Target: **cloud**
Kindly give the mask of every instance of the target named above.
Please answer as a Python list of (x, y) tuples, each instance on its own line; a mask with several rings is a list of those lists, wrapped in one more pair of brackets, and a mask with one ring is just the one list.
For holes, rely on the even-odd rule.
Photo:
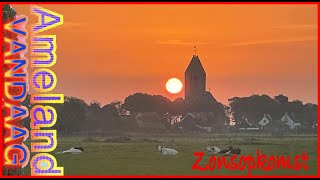
[(304, 24), (299, 25), (288, 25), (274, 26), (273, 29), (286, 29), (291, 30), (296, 29), (311, 30), (316, 30), (318, 29), (318, 25), (316, 24)]
[(317, 37), (313, 36), (306, 36), (304, 37), (300, 37), (285, 39), (276, 39), (262, 40), (252, 41), (244, 42), (232, 43), (225, 46), (242, 46), (259, 45), (268, 44), (285, 43), (303, 42), (312, 41), (317, 41)]
[(195, 45), (204, 44), (208, 44), (205, 42), (188, 42), (180, 40), (167, 40), (163, 41), (157, 41), (156, 44), (167, 45)]
[(216, 47), (229, 47), (246, 46), (259, 45), (270, 44), (289, 43), (305, 42), (312, 41), (317, 41), (317, 37), (315, 36), (305, 36), (303, 37), (296, 37), (285, 39), (270, 39), (262, 40), (250, 41), (238, 42), (230, 43), (223, 45), (219, 45), (206, 42), (190, 42), (179, 40), (174, 40), (158, 41), (156, 42), (157, 44), (166, 45), (188, 46), (193, 45), (199, 45), (204, 44)]

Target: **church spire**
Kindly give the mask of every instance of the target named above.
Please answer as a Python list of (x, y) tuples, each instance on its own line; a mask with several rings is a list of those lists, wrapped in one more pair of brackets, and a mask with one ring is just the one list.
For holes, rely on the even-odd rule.
[(185, 101), (190, 102), (197, 99), (202, 95), (200, 94), (205, 94), (206, 84), (206, 73), (197, 54), (197, 49), (195, 45), (194, 48), (194, 54), (186, 70), (185, 71)]

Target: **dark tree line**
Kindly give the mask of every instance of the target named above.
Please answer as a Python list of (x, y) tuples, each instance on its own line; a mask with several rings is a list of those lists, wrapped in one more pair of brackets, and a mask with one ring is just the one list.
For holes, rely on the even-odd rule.
[[(48, 104), (46, 105), (54, 107), (57, 113), (57, 121), (53, 128), (57, 129), (62, 134), (68, 134), (81, 131), (111, 131), (109, 130), (116, 131), (133, 131), (137, 129), (137, 125), (135, 117), (138, 113), (151, 112), (157, 112), (161, 118), (161, 123), (170, 130), (175, 116), (183, 116), (188, 112), (192, 112), (191, 107), (181, 98), (172, 101), (165, 97), (160, 95), (152, 95), (140, 93), (135, 93), (125, 98), (124, 102), (116, 101), (103, 106), (97, 102), (93, 102), (88, 104), (84, 101), (75, 97), (65, 97), (65, 102), (62, 104)], [(207, 111), (214, 112), (216, 116), (210, 123), (215, 123), (223, 125), (226, 120), (225, 107), (219, 103), (206, 105)], [(27, 97), (21, 104), (31, 110), (33, 106), (30, 103), (30, 97), (28, 94)], [(24, 126), (30, 129), (30, 116), (23, 120)]]
[[(56, 109), (58, 116), (58, 120), (54, 127), (62, 133), (69, 133), (82, 131), (99, 130), (103, 131), (112, 130), (134, 130), (138, 127), (135, 119), (135, 115), (140, 112), (156, 112), (160, 114), (162, 123), (169, 129), (172, 124), (172, 116), (182, 116), (189, 112), (213, 112), (216, 117), (210, 120), (209, 124), (223, 125), (227, 120), (228, 122), (231, 114), (234, 118), (234, 121), (241, 122), (245, 119), (251, 122), (257, 123), (264, 114), (269, 114), (275, 118), (279, 118), (286, 112), (290, 112), (294, 113), (297, 119), (300, 119), (301, 123), (308, 127), (313, 126), (317, 121), (317, 105), (313, 104), (304, 104), (299, 100), (289, 101), (289, 98), (283, 95), (276, 96), (272, 98), (267, 95), (253, 95), (249, 97), (234, 97), (228, 100), (230, 105), (226, 106), (218, 102), (214, 98), (208, 97), (204, 97), (199, 104), (186, 104), (183, 98), (179, 98), (173, 101), (160, 95), (151, 95), (143, 93), (135, 93), (125, 98), (124, 102), (115, 102), (102, 106), (97, 102), (93, 102), (89, 104), (78, 98), (74, 97), (65, 97), (65, 104), (47, 104), (52, 106)], [(16, 13), (9, 5), (3, 5), (2, 9), (3, 17), (3, 23), (11, 21), (15, 19)], [(2, 36), (17, 40), (17, 35), (8, 31), (4, 30)], [(21, 105), (27, 106), (30, 112), (32, 107), (29, 103), (29, 95)], [(23, 125), (29, 129), (30, 117), (23, 120)], [(4, 42), (3, 49), (5, 51), (10, 47)], [(3, 68), (5, 72), (10, 66), (4, 64)], [(19, 58), (19, 55), (17, 55), (11, 58)], [(126, 114), (129, 110), (130, 115)]]
[(125, 99), (123, 107), (124, 108), (134, 114), (141, 112), (155, 112), (159, 113), (162, 118), (163, 122), (167, 128), (171, 128), (172, 122), (176, 116), (183, 116), (189, 112), (212, 112), (215, 114), (215, 118), (210, 118), (208, 124), (210, 125), (215, 124), (216, 126), (220, 126), (224, 124), (227, 119), (225, 112), (225, 106), (220, 103), (209, 97), (202, 100), (201, 103), (195, 104), (196, 103), (190, 104), (186, 103), (183, 98), (178, 98), (173, 101), (167, 98), (160, 95), (153, 95), (138, 93), (129, 96)]
[(249, 97), (234, 97), (229, 99), (229, 103), (231, 110), (231, 112), (236, 122), (243, 122), (246, 118), (250, 122), (256, 124), (262, 118), (264, 114), (268, 114), (274, 119), (279, 119), (286, 113), (293, 113), (296, 120), (300, 122), (308, 128), (310, 128), (317, 123), (317, 105), (309, 103), (305, 104), (298, 100), (289, 101), (289, 98), (283, 95), (279, 95), (272, 98), (267, 95), (253, 95)]
[[(43, 106), (47, 106), (46, 105), (54, 107), (57, 113), (57, 121), (53, 128), (58, 130), (59, 134), (70, 134), (75, 132), (84, 131), (94, 131), (99, 130), (103, 131), (110, 130), (121, 130), (121, 127), (124, 131), (130, 127), (125, 127), (124, 124), (132, 127), (134, 126), (129, 124), (132, 122), (125, 123), (128, 121), (124, 118), (120, 118), (122, 113), (121, 102), (113, 102), (102, 107), (98, 102), (93, 102), (88, 104), (81, 99), (74, 97), (69, 97), (65, 96), (65, 100), (63, 104), (43, 104)], [(27, 106), (30, 111), (34, 105), (30, 105), (30, 97), (28, 94), (25, 101), (20, 104)], [(23, 120), (24, 126), (30, 129), (30, 116)]]
[[(161, 118), (161, 122), (170, 130), (174, 116), (183, 116), (188, 112), (192, 112), (191, 107), (181, 98), (172, 101), (167, 98), (160, 95), (152, 95), (140, 93), (135, 93), (125, 98), (124, 102), (117, 101), (103, 106), (97, 102), (93, 102), (88, 104), (84, 101), (75, 97), (65, 97), (65, 104), (47, 104), (56, 108), (58, 119), (54, 128), (58, 130), (62, 134), (68, 134), (81, 131), (133, 131), (137, 130), (137, 123), (135, 118), (138, 113), (149, 112), (157, 112)], [(304, 125), (309, 128), (317, 123), (317, 105), (308, 103), (304, 104), (299, 100), (289, 101), (287, 96), (280, 95), (272, 98), (267, 95), (253, 95), (249, 97), (236, 97), (229, 99), (229, 106), (225, 106), (218, 102), (205, 105), (207, 108), (206, 110), (215, 114), (215, 119), (210, 119), (208, 123), (218, 127), (221, 127), (230, 120), (228, 115), (232, 115), (237, 123), (242, 122), (246, 119), (252, 123), (257, 124), (264, 114), (270, 114), (272, 118), (279, 119), (287, 112), (294, 113), (296, 119)], [(30, 111), (33, 106), (29, 104), (29, 94), (26, 99), (22, 104), (27, 107)], [(25, 127), (29, 128), (30, 117), (23, 120)]]

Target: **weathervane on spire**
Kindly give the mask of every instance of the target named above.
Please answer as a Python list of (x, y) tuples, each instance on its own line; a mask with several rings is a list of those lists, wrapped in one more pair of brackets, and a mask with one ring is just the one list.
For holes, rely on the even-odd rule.
[(195, 52), (194, 56), (197, 56), (197, 51), (196, 46), (194, 46), (194, 50)]

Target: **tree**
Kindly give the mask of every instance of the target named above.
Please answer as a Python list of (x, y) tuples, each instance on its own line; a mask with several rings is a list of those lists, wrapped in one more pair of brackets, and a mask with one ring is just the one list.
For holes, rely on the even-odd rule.
[(229, 104), (231, 108), (231, 111), (237, 123), (238, 124), (242, 122), (246, 119), (251, 123), (257, 124), (259, 120), (263, 117), (264, 114), (268, 114), (274, 119), (279, 119), (287, 112), (294, 115), (294, 120), (297, 121), (310, 128), (314, 125), (317, 120), (317, 105), (312, 104), (308, 104), (304, 105), (302, 101), (296, 100), (292, 101), (288, 101), (289, 97), (282, 95), (275, 96), (274, 99), (266, 95), (253, 95), (249, 97), (236, 97), (229, 99)]
[(8, 4), (4, 4), (2, 8), (3, 8), (3, 13), (2, 20), (3, 22), (7, 22), (13, 20), (16, 15), (16, 11)]
[(263, 117), (264, 114), (269, 114), (273, 117), (277, 117), (281, 116), (282, 112), (281, 113), (280, 103), (274, 99), (273, 99), (267, 95), (253, 95), (249, 97), (236, 97), (229, 99), (229, 104), (234, 117), (237, 124), (241, 123), (245, 123), (246, 119), (249, 123), (257, 124), (259, 120)]
[(167, 98), (160, 95), (152, 95), (139, 93), (135, 93), (135, 94), (129, 96), (125, 98), (123, 106), (123, 108), (134, 113), (141, 112), (159, 112), (166, 113), (169, 109), (171, 101)]
[(121, 124), (120, 121), (120, 115), (122, 111), (121, 106), (122, 106), (121, 103), (122, 102), (116, 101), (102, 107), (101, 112), (100, 122), (102, 129), (107, 130), (112, 130), (119, 129)]
[(169, 99), (163, 96), (159, 95), (152, 95), (140, 93), (136, 93), (134, 94), (129, 96), (125, 98), (124, 103), (122, 107), (127, 110), (131, 112), (131, 114), (135, 117), (136, 114), (142, 112), (154, 112), (158, 113), (163, 124), (164, 124), (169, 130), (174, 121), (177, 121), (177, 116), (178, 116), (185, 112), (184, 100), (182, 98), (178, 99), (177, 99), (173, 102)]
[(172, 102), (171, 113), (176, 115), (180, 115), (185, 114), (187, 110), (186, 108), (186, 104), (184, 99), (182, 98), (178, 98), (176, 99)]
[(286, 96), (282, 95), (278, 95), (278, 96), (273, 97), (282, 104), (285, 104), (289, 102), (288, 99), (290, 99)]
[(86, 127), (85, 125), (86, 115), (87, 104), (81, 99), (80, 99), (73, 97), (65, 97), (65, 99), (64, 103), (57, 106), (55, 108), (57, 111), (57, 115), (58, 117), (56, 125), (57, 129), (65, 133), (68, 133), (77, 132), (82, 129)]

